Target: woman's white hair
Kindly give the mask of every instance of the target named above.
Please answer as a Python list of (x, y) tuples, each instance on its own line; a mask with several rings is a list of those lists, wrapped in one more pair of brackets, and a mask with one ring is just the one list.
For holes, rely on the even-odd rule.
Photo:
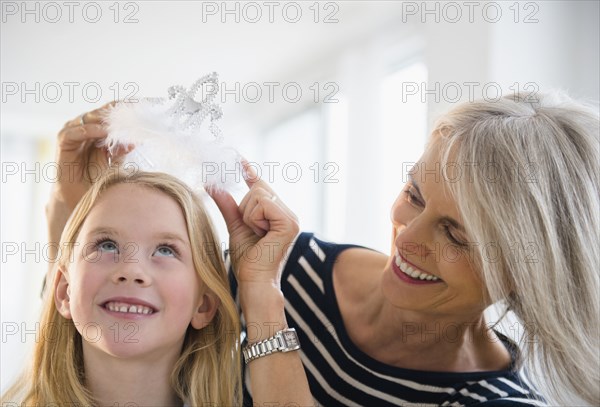
[(524, 360), (537, 388), (551, 405), (600, 405), (599, 299), (600, 295), (600, 197), (600, 124), (598, 110), (576, 102), (560, 93), (536, 94), (536, 101), (519, 94), (507, 96), (496, 102), (475, 102), (456, 107), (437, 122), (431, 141), (441, 147), (441, 169), (460, 166), (460, 177), (447, 178), (451, 192), (456, 200), (468, 234), (477, 244), (474, 248), (484, 282), (492, 303), (505, 301), (522, 323)]

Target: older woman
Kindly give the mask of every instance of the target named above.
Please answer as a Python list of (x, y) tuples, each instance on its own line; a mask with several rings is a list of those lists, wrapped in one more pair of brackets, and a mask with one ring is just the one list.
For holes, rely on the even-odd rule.
[[(227, 193), (213, 195), (228, 225), (233, 260), (240, 284), (239, 298), (251, 295), (258, 309), (272, 310), (272, 323), (257, 323), (250, 314), (245, 316), (249, 344), (264, 339), (266, 330), (276, 330), (289, 325), (297, 330), (302, 347), (301, 356), (313, 396), (321, 405), (372, 406), (401, 405), (480, 405), (484, 406), (557, 404), (564, 405), (599, 404), (599, 253), (600, 202), (598, 113), (564, 98), (542, 97), (534, 102), (517, 95), (494, 103), (480, 102), (460, 105), (439, 120), (424, 155), (410, 172), (410, 179), (391, 209), (392, 244), (388, 255), (360, 247), (327, 243), (307, 233), (294, 235), (295, 218), (264, 181), (250, 180), (250, 191), (239, 206)], [(522, 347), (494, 330), (484, 318), (484, 310), (493, 303), (513, 311), (521, 325)], [(277, 249), (271, 265), (253, 260), (261, 236), (263, 254)], [(295, 240), (284, 267), (279, 260), (282, 247)], [(60, 210), (51, 226), (51, 239), (60, 225)], [(76, 190), (66, 184), (63, 193)], [(281, 315), (281, 302), (285, 301), (285, 315)], [(249, 366), (264, 362), (251, 360)], [(61, 199), (55, 194), (52, 203)]]
[[(545, 401), (553, 405), (600, 405), (599, 324), (599, 161), (598, 114), (563, 97), (545, 96), (535, 102), (516, 95), (494, 103), (482, 102), (460, 105), (439, 120), (423, 156), (410, 172), (409, 180), (391, 209), (391, 247), (387, 255), (357, 246), (330, 244), (304, 232), (297, 239), (281, 275), (265, 286), (265, 292), (281, 283), (288, 323), (299, 331), (303, 362), (314, 398), (322, 405), (368, 406), (409, 405), (541, 405)], [(244, 226), (262, 221), (265, 232), (271, 228), (269, 214), (254, 207), (274, 198), (269, 187), (254, 185), (237, 212), (231, 197), (215, 197), (230, 228), (231, 248), (244, 247)], [(514, 311), (523, 337), (521, 347), (492, 328), (483, 311), (492, 304)], [(249, 341), (258, 327), (247, 319)], [(233, 259), (249, 257), (239, 252)]]

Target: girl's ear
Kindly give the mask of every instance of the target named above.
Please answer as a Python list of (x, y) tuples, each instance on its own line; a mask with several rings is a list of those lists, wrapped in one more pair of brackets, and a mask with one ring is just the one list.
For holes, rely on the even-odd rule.
[(214, 293), (209, 291), (209, 292), (204, 293), (200, 299), (197, 309), (192, 318), (191, 323), (192, 327), (198, 330), (204, 328), (211, 322), (215, 315), (221, 303), (220, 300)]
[(54, 286), (54, 297), (55, 305), (58, 311), (64, 318), (68, 319), (72, 319), (70, 308), (69, 283), (67, 279), (65, 270), (60, 267), (57, 271), (57, 275), (55, 279)]

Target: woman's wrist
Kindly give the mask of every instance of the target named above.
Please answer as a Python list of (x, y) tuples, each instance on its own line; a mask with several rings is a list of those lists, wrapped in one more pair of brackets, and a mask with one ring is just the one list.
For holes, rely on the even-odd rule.
[(248, 337), (248, 342), (253, 343), (266, 339), (274, 335), (278, 331), (287, 328), (287, 321), (285, 315), (284, 307), (285, 303), (283, 294), (279, 288), (273, 285), (267, 284), (247, 283), (253, 286), (245, 288), (243, 283), (238, 291)]

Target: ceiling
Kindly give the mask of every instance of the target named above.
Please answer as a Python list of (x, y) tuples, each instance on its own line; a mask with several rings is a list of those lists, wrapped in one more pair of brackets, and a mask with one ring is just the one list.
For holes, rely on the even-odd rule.
[[(21, 8), (23, 3), (12, 2), (20, 9), (4, 11), (1, 33), (1, 72), (3, 87), (2, 122), (2, 132), (16, 132), (39, 136), (53, 133), (69, 118), (116, 97), (124, 98), (131, 90), (138, 96), (164, 96), (167, 87), (174, 84), (188, 86), (197, 78), (210, 71), (217, 71), (232, 89), (236, 83), (287, 81), (297, 78), (309, 67), (319, 67), (325, 76), (331, 67), (327, 64), (348, 46), (357, 44), (371, 32), (392, 26), (400, 21), (401, 3), (390, 1), (302, 2), (276, 2), (277, 6), (270, 8), (267, 2), (229, 2), (223, 7), (223, 2), (188, 2), (140, 1), (119, 3), (118, 16), (113, 2), (99, 2), (97, 7), (78, 7), (70, 10), (58, 1), (59, 9), (41, 6), (27, 13)], [(234, 116), (239, 113), (239, 106), (233, 106)], [(138, 22), (125, 23), (126, 16)], [(98, 88), (102, 97), (95, 103)], [(23, 89), (33, 89), (34, 93), (26, 94)]]

